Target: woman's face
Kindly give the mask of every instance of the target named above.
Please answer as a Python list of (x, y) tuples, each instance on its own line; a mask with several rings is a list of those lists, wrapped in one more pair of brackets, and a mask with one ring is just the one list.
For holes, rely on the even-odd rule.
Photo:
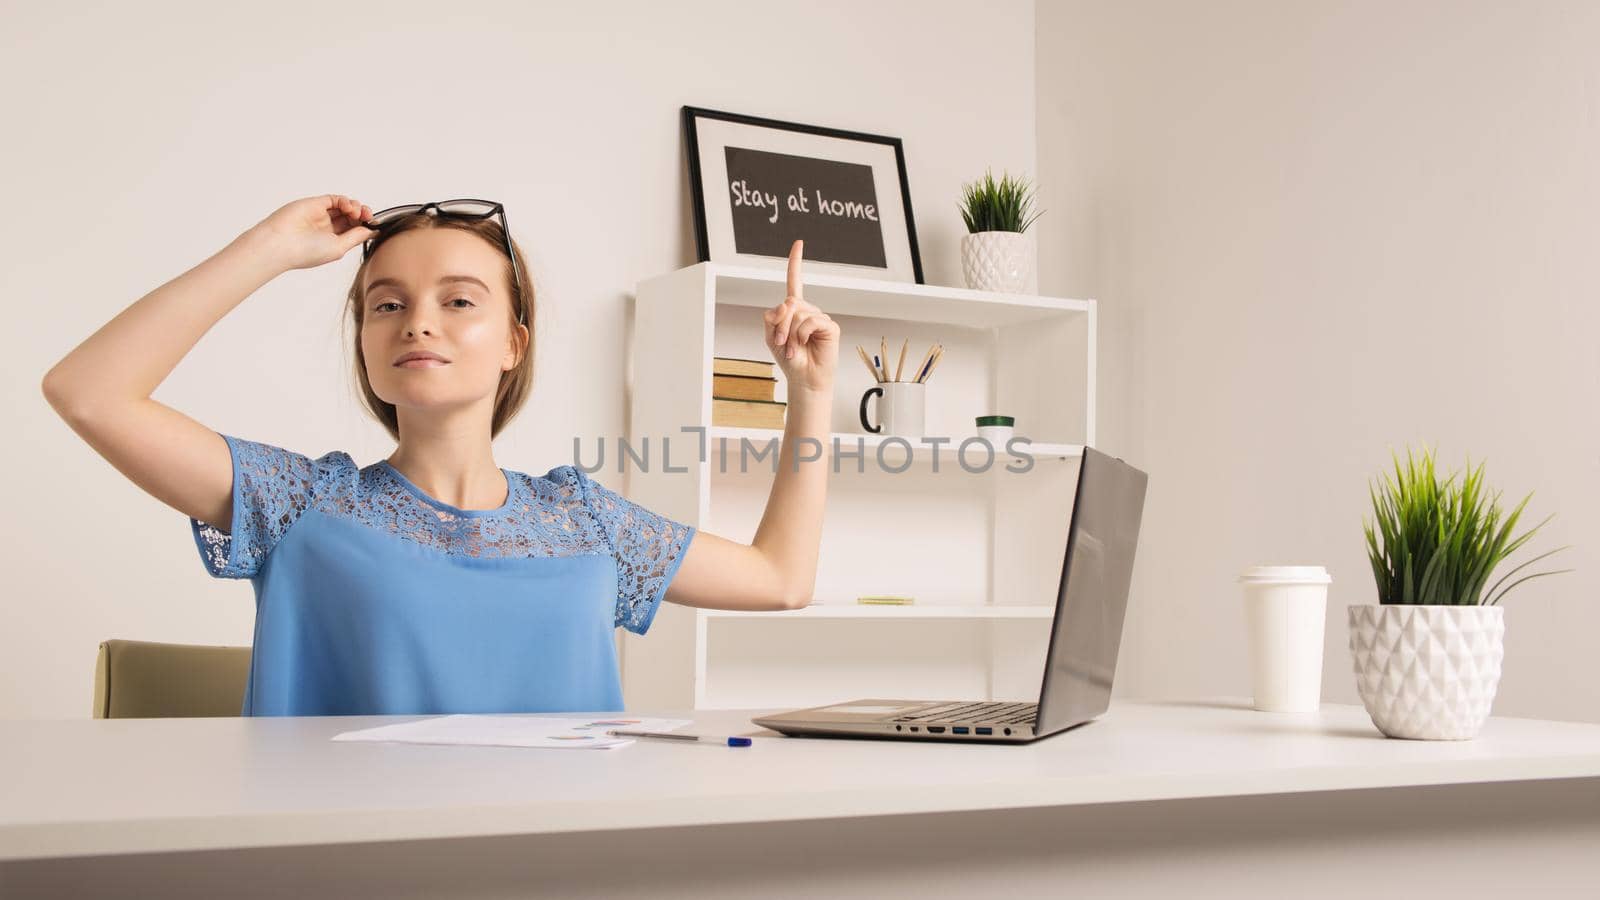
[[(466, 406), (487, 399), (492, 404), (502, 373), (515, 368), (526, 329), (512, 323), (510, 289), (506, 281), (504, 255), (473, 233), (447, 227), (406, 231), (382, 242), (369, 262), (364, 277), (364, 305), (360, 339), (370, 385), (379, 398), (400, 408), (445, 408)], [(401, 359), (409, 353), (432, 353), (443, 359), (402, 364)]]

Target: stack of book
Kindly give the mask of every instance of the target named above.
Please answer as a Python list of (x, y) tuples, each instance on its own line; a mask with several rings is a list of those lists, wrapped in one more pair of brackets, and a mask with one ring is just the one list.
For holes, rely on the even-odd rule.
[(775, 401), (776, 383), (774, 362), (733, 358), (713, 357), (712, 423), (719, 426), (752, 427), (783, 429), (786, 403)]

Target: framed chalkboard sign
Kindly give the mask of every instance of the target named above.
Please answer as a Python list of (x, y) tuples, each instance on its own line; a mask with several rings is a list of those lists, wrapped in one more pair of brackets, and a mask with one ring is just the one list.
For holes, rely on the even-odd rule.
[(794, 239), (803, 239), (806, 272), (833, 273), (900, 281), (923, 282), (901, 139), (684, 106), (682, 112), (693, 200), (698, 260), (784, 267)]

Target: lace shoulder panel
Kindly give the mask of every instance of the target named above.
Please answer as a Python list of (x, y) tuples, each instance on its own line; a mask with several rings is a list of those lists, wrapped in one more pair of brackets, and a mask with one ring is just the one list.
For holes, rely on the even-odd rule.
[(588, 553), (609, 553), (619, 571), (614, 624), (644, 635), (697, 529), (654, 512), (605, 487), (574, 466), (557, 466), (541, 477), (508, 471), (509, 497), (501, 510), (459, 511), (412, 494), (380, 463), (359, 469), (348, 453), (335, 450), (315, 459), (274, 446), (224, 435), (234, 460), (234, 514), (229, 533), (191, 519), (197, 545), (209, 572), (217, 577), (242, 578), (254, 576), (272, 550), (309, 507), (327, 515), (344, 518), (449, 555), (480, 558), (562, 557)]
[(327, 482), (316, 498), (316, 507), (321, 513), (348, 520), (450, 556), (480, 559), (558, 557), (609, 551), (584, 503), (580, 487), (553, 470), (547, 477), (534, 477), (520, 472), (506, 471), (509, 493), (503, 507), (493, 510), (461, 510), (424, 494), (383, 463), (376, 463), (354, 473), (354, 477)]
[(353, 473), (356, 465), (348, 453), (333, 450), (316, 459), (273, 445), (221, 434), (228, 446), (233, 465), (232, 520), (226, 532), (191, 517), (191, 527), (199, 553), (210, 575), (221, 578), (245, 578), (254, 576), (274, 547), (310, 506), (326, 482), (342, 473)]
[(641, 635), (647, 632), (668, 585), (680, 566), (696, 529), (643, 507), (601, 484), (573, 465), (552, 470), (552, 478), (557, 472), (581, 488), (585, 501), (617, 563), (619, 584), (614, 624)]

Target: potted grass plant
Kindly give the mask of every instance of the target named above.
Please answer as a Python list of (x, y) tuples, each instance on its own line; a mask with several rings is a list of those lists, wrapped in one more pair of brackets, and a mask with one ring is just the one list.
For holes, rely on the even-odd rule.
[(1013, 178), (1004, 172), (998, 183), (987, 170), (984, 179), (964, 186), (960, 210), (968, 232), (961, 240), (963, 274), (968, 288), (1009, 293), (1031, 293), (1036, 291), (1034, 278), (1036, 254), (1033, 236), (1024, 233), (1040, 213), (1028, 216), (1033, 200), (1027, 180)]
[(1367, 548), (1378, 591), (1378, 604), (1351, 605), (1348, 610), (1349, 638), (1359, 694), (1375, 726), (1387, 737), (1462, 741), (1476, 736), (1488, 716), (1498, 686), (1503, 658), (1504, 608), (1497, 604), (1511, 589), (1530, 579), (1559, 572), (1517, 573), (1565, 547), (1531, 558), (1489, 583), (1496, 568), (1530, 539), (1550, 518), (1513, 538), (1514, 529), (1532, 493), (1507, 514), (1499, 505), (1500, 493), (1484, 486), (1483, 464), (1440, 481), (1431, 450), (1415, 456), (1408, 447), (1405, 465), (1394, 455), (1394, 474), (1369, 487), (1375, 519), (1364, 523)]

